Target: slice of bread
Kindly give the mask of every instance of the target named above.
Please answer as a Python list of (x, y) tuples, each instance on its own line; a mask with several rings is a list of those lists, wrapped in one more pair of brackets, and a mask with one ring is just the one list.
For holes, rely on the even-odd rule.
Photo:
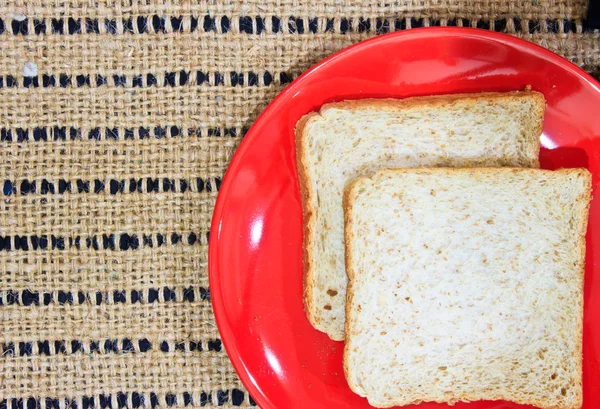
[(589, 171), (577, 169), (554, 171), (512, 168), (382, 170), (370, 178), (359, 178), (349, 187), (344, 198), (346, 222), (345, 236), (347, 271), (349, 277), (344, 368), (350, 388), (378, 408), (424, 401), (447, 402), (483, 400), (504, 400), (546, 408), (580, 408), (582, 404), (582, 330), (585, 239), (591, 183)]
[(511, 92), (410, 98), (403, 100), (369, 100), (351, 101), (324, 105), (319, 112), (306, 115), (299, 121), (296, 129), (297, 163), (303, 213), (304, 233), (304, 302), (307, 315), (312, 325), (335, 340), (342, 340), (344, 335), (346, 276), (344, 262), (342, 196), (346, 184), (357, 176), (368, 175), (382, 168), (435, 167), (505, 166), (538, 167), (539, 139), (541, 133), (545, 103), (543, 95), (535, 92)]

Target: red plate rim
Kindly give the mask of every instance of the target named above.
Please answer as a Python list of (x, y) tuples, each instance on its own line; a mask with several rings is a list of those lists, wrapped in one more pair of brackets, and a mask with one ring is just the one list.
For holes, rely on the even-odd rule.
[(374, 37), (350, 46), (329, 56), (306, 71), (281, 91), (257, 118), (239, 145), (225, 173), (216, 202), (211, 223), (210, 230), (208, 261), (209, 284), (211, 291), (211, 298), (217, 326), (227, 353), (240, 379), (256, 403), (261, 407), (268, 408), (267, 399), (254, 383), (251, 375), (237, 351), (232, 345), (232, 340), (230, 336), (230, 329), (224, 317), (225, 313), (221, 295), (221, 282), (217, 260), (217, 247), (220, 243), (220, 227), (223, 216), (223, 210), (227, 197), (231, 178), (243, 164), (243, 157), (248, 147), (253, 142), (255, 125), (276, 110), (289, 93), (293, 93), (296, 88), (301, 87), (304, 79), (331, 62), (376, 45), (393, 37), (407, 37), (424, 39), (441, 36), (452, 36), (489, 40), (510, 46), (521, 51), (532, 53), (543, 57), (550, 62), (579, 77), (590, 86), (600, 92), (600, 84), (590, 75), (563, 57), (537, 44), (506, 34), (494, 32), (482, 29), (455, 27), (427, 27), (394, 32)]

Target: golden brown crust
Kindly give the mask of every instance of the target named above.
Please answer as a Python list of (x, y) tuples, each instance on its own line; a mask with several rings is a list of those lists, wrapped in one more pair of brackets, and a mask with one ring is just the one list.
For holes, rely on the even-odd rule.
[[(356, 188), (359, 183), (365, 183), (371, 180), (369, 177), (358, 177), (349, 183), (344, 191), (342, 203), (344, 214), (344, 239), (345, 249), (348, 249), (350, 236), (348, 227), (351, 226), (353, 220), (351, 216), (352, 207), (356, 196)], [(351, 252), (345, 250), (345, 266), (351, 266)], [(350, 268), (346, 267), (346, 274), (349, 280), (354, 277), (354, 271)]]
[[(547, 409), (581, 409), (582, 403), (576, 403), (570, 406), (561, 405), (547, 406), (547, 402), (536, 398), (530, 398), (530, 400), (511, 400), (507, 397), (502, 397), (500, 396), (490, 400), (502, 400), (511, 402), (522, 405), (530, 405), (538, 408)], [(446, 403), (450, 405), (453, 405), (458, 402), (471, 402), (483, 400), (479, 395), (463, 394), (458, 394), (447, 399), (439, 400), (435, 399), (427, 400), (427, 402), (438, 403)], [(373, 403), (374, 402), (368, 401), (371, 406), (383, 409), (401, 406), (419, 404), (425, 401), (422, 400), (416, 399), (408, 402), (397, 402), (378, 406)]]
[[(533, 114), (535, 118), (534, 124), (536, 124), (536, 127), (534, 131), (530, 133), (533, 137), (538, 138), (542, 135), (543, 129), (543, 121), (546, 108), (546, 101), (544, 96), (542, 93), (534, 91), (526, 91), (528, 95), (534, 98), (537, 102), (535, 105), (536, 110)], [(535, 160), (531, 167), (539, 168), (539, 156), (540, 144), (529, 144), (526, 146), (530, 146), (534, 149), (528, 154), (536, 159)]]
[(578, 336), (579, 338), (574, 358), (578, 364), (577, 371), (579, 381), (578, 385), (578, 402), (571, 409), (580, 409), (583, 403), (582, 388), (582, 350), (583, 336), (584, 292), (584, 282), (586, 258), (586, 237), (592, 188), (590, 172), (585, 169), (579, 169), (581, 176), (585, 178), (586, 188), (580, 200), (586, 203), (582, 222), (579, 228), (579, 233), (578, 246), (580, 250), (581, 263), (579, 273), (581, 282), (580, 297), (580, 313), (578, 317)]
[(383, 110), (396, 110), (399, 108), (405, 109), (420, 105), (431, 107), (442, 106), (452, 103), (458, 100), (465, 101), (473, 100), (475, 101), (482, 98), (499, 99), (512, 99), (516, 97), (533, 97), (539, 101), (541, 106), (545, 108), (545, 98), (540, 92), (534, 91), (512, 91), (510, 92), (493, 92), (471, 93), (453, 94), (426, 96), (409, 97), (402, 99), (367, 99), (349, 100), (325, 104), (321, 107), (321, 111), (331, 108), (354, 110), (368, 108), (375, 108)]
[(310, 234), (313, 211), (311, 204), (311, 195), (306, 167), (304, 158), (306, 153), (304, 149), (305, 127), (307, 123), (310, 119), (319, 115), (316, 111), (305, 115), (298, 121), (295, 131), (296, 153), (297, 170), (302, 210), (303, 224), (303, 300), (305, 312), (309, 321), (313, 327), (317, 328), (318, 320), (312, 313), (312, 285), (313, 281), (312, 272), (310, 261), (310, 250), (312, 246)]
[(434, 173), (457, 173), (461, 172), (471, 174), (493, 173), (497, 174), (501, 172), (510, 173), (537, 173), (541, 172), (556, 173), (577, 173), (584, 176), (589, 173), (586, 169), (580, 168), (563, 168), (555, 170), (538, 169), (532, 168), (508, 167), (493, 167), (487, 166), (485, 167), (478, 167), (470, 168), (466, 167), (460, 168), (447, 168), (443, 167), (431, 168), (391, 168), (378, 171), (368, 179), (375, 180), (386, 174), (401, 173), (431, 174)]
[[(351, 325), (350, 306), (354, 297), (352, 286), (352, 280), (355, 275), (352, 262), (351, 253), (351, 240), (350, 227), (353, 221), (351, 216), (353, 203), (356, 197), (355, 187), (360, 183), (370, 180), (368, 177), (359, 177), (348, 184), (344, 192), (343, 199), (344, 221), (344, 234), (345, 258), (346, 272), (348, 279), (346, 294), (345, 313), (346, 318), (344, 326), (344, 334), (349, 334)], [(347, 365), (348, 354), (352, 344), (346, 338), (346, 342), (343, 355), (343, 369), (347, 380), (351, 390), (358, 394), (356, 386), (351, 380), (349, 369)]]

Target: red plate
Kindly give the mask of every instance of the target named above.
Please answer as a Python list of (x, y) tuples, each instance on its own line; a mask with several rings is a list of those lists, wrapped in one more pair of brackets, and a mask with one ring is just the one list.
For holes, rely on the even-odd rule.
[[(261, 408), (369, 408), (367, 401), (352, 393), (345, 380), (342, 368), (343, 343), (331, 341), (327, 336), (313, 329), (305, 317), (302, 303), (301, 230), (301, 210), (295, 164), (294, 127), (301, 116), (327, 102), (368, 97), (402, 97), (463, 92), (522, 90), (527, 85), (544, 93), (548, 102), (542, 138), (541, 164), (544, 168), (587, 167), (593, 174), (593, 185), (597, 185), (600, 175), (600, 88), (598, 83), (571, 63), (538, 46), (509, 36), (476, 29), (429, 28), (411, 30), (378, 37), (351, 47), (325, 60), (297, 79), (274, 100), (253, 125), (237, 151), (224, 179), (213, 216), (209, 255), (210, 288), (217, 322), (225, 347), (242, 381)], [(584, 408), (600, 408), (600, 268), (594, 260), (600, 255), (600, 240), (596, 235), (600, 226), (600, 201), (592, 201), (588, 231), (584, 303)], [(503, 402), (458, 403), (455, 408), (503, 409), (525, 407)], [(427, 402), (418, 409), (446, 406)]]

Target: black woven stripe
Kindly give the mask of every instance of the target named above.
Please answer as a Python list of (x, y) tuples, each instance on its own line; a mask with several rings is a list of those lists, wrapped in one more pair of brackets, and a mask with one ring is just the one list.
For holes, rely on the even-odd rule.
[[(44, 34), (67, 35), (107, 33), (115, 35), (119, 34), (181, 32), (207, 32), (226, 33), (232, 30), (232, 17), (207, 15), (201, 17), (187, 16), (153, 16), (139, 16), (120, 19), (122, 29), (118, 28), (117, 19), (67, 18), (52, 18), (46, 19), (26, 18), (22, 20), (0, 20), (0, 34), (9, 33), (15, 35), (40, 35)], [(379, 34), (405, 28), (409, 25), (414, 28), (426, 26), (429, 20), (429, 26), (442, 25), (441, 19), (409, 18), (390, 19), (379, 17), (374, 20), (374, 27), (371, 19), (362, 17), (341, 19), (291, 16), (287, 18), (287, 23), (282, 17), (242, 16), (237, 17), (239, 32), (247, 34), (282, 33), (312, 34), (325, 32), (346, 33), (354, 26), (358, 32), (373, 32)], [(569, 33), (576, 32), (577, 21), (565, 19), (530, 20), (528, 27), (523, 27), (523, 19), (511, 18), (518, 33), (523, 31), (531, 33), (543, 31), (554, 33)], [(474, 22), (476, 27), (490, 29), (493, 23), (495, 31), (506, 31), (507, 19), (479, 19)], [(463, 18), (447, 20), (446, 25), (456, 25), (471, 26), (473, 21)], [(268, 29), (267, 19), (270, 19), (270, 29)], [(563, 32), (559, 29), (562, 22)]]
[(587, 18), (585, 23), (585, 27), (590, 29), (600, 29), (600, 2), (596, 0), (592, 0), (589, 2)]
[(174, 233), (165, 234), (158, 233), (148, 234), (130, 234), (126, 233), (114, 234), (107, 234), (83, 237), (79, 236), (71, 237), (66, 237), (51, 235), (0, 236), (0, 251), (26, 251), (49, 250), (64, 250), (74, 248), (78, 249), (109, 250), (117, 251), (136, 250), (142, 248), (157, 248), (162, 246), (187, 245), (205, 245), (209, 239), (209, 232), (199, 233)]
[(146, 338), (135, 340), (125, 339), (111, 339), (82, 341), (76, 340), (39, 341), (25, 342), (7, 342), (0, 344), (2, 357), (44, 356), (82, 354), (100, 354), (143, 353), (154, 350), (164, 352), (178, 351), (187, 353), (212, 351), (217, 352), (223, 351), (221, 339), (216, 339), (192, 341), (188, 340), (182, 341), (160, 341), (153, 343)]
[[(57, 409), (61, 408), (82, 409), (93, 409), (98, 407), (102, 409), (142, 408), (147, 409), (161, 407), (209, 406), (215, 404), (219, 406), (229, 405), (240, 406), (244, 403), (246, 392), (235, 388), (230, 390), (219, 390), (199, 393), (185, 392), (176, 394), (168, 393), (161, 395), (152, 392), (148, 393), (134, 392), (120, 392), (113, 394), (101, 394), (76, 398), (56, 399), (48, 397), (30, 397), (6, 399), (0, 400), (0, 409)], [(248, 395), (249, 403), (256, 407), (256, 402)]]
[(182, 137), (233, 137), (242, 136), (249, 130), (245, 127), (201, 128), (186, 128), (172, 125), (172, 126), (139, 127), (120, 129), (117, 127), (98, 127), (85, 131), (79, 128), (60, 126), (55, 126), (28, 128), (0, 128), (0, 141), (7, 142), (48, 141), (55, 141), (78, 140), (86, 139), (91, 140), (112, 140), (145, 139), (154, 138), (156, 139)]
[(53, 304), (64, 305), (76, 305), (89, 304), (97, 306), (104, 304), (136, 303), (149, 304), (157, 302), (183, 302), (210, 301), (210, 289), (203, 287), (185, 287), (178, 296), (175, 288), (167, 287), (138, 290), (116, 290), (108, 292), (98, 291), (87, 292), (77, 291), (65, 291), (61, 290), (40, 292), (27, 290), (17, 291), (10, 290), (0, 291), (0, 306), (10, 305), (31, 306), (45, 306)]
[(151, 73), (131, 75), (122, 75), (116, 74), (105, 76), (98, 74), (82, 74), (78, 75), (60, 74), (43, 74), (34, 76), (18, 77), (11, 75), (0, 76), (0, 88), (10, 88), (22, 86), (28, 88), (41, 88), (97, 87), (110, 86), (136, 88), (157, 86), (174, 87), (187, 85), (208, 86), (261, 86), (280, 85), (289, 83), (295, 78), (294, 74), (287, 72), (274, 73), (267, 71), (258, 73), (252, 72), (227, 72), (183, 71), (167, 72), (158, 76)]
[(131, 178), (127, 179), (89, 180), (78, 179), (73, 181), (61, 179), (53, 181), (45, 179), (37, 180), (21, 180), (17, 181), (5, 180), (2, 186), (2, 193), (6, 196), (18, 195), (47, 194), (83, 193), (108, 194), (144, 193), (189, 192), (199, 193), (204, 192), (216, 192), (220, 189), (222, 181), (219, 177), (203, 179), (199, 177), (187, 180), (183, 179), (157, 178), (148, 177), (137, 179)]

